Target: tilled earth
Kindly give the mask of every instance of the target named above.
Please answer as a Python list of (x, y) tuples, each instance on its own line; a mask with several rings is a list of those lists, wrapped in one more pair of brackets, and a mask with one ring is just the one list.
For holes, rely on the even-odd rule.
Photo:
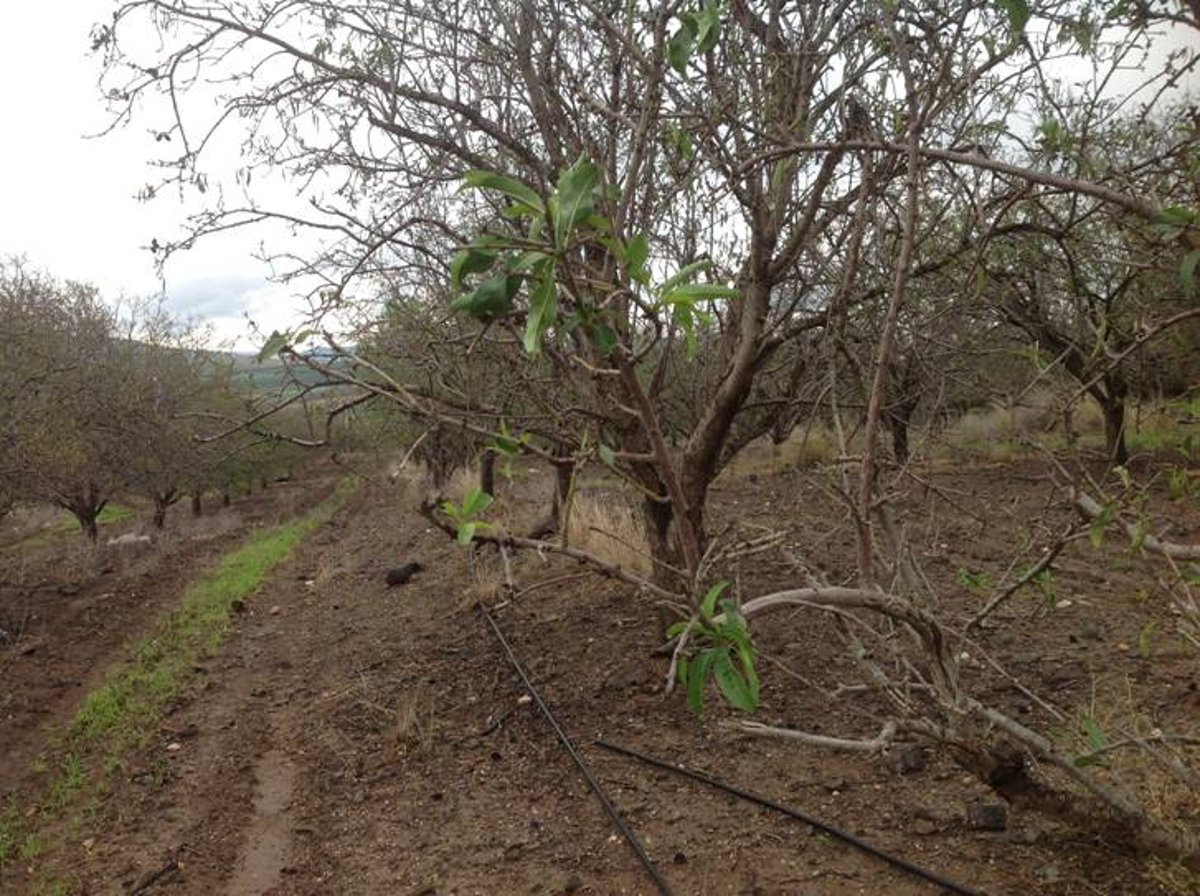
[[(731, 729), (733, 713), (716, 705), (700, 720), (663, 687), (667, 658), (655, 655), (654, 606), (626, 585), (578, 576), (578, 567), (531, 555), (514, 561), (519, 587), (548, 583), (506, 601), (497, 593), (500, 559), (460, 548), (417, 513), (409, 492), (372, 481), (253, 596), (218, 656), (202, 666), (151, 742), (128, 761), (100, 805), (80, 824), (66, 826), (33, 875), (20, 860), (0, 876), (3, 892), (34, 892), (34, 880), (58, 879), (73, 893), (302, 894), (649, 894), (657, 891), (541, 715), (473, 603), (485, 598), (539, 690), (676, 894), (920, 894), (939, 890), (801, 823), (594, 746), (602, 738), (702, 770), (808, 812), (922, 866), (988, 894), (1161, 893), (1145, 864), (1037, 818), (1010, 811), (1005, 831), (976, 831), (965, 820), (966, 806), (988, 794), (941, 756), (902, 771), (894, 761), (748, 737)], [(1118, 544), (1097, 553), (1085, 540), (1064, 554), (1058, 608), (1047, 614), (1027, 591), (1015, 594), (980, 641), (1029, 686), (1072, 713), (1127, 701), (1166, 730), (1196, 728), (1197, 657), (1164, 636), (1149, 659), (1136, 648), (1148, 618), (1168, 632), (1170, 612), (1152, 592), (1154, 561), (1128, 558)], [(209, 560), (236, 543), (234, 529), (110, 574), (139, 597), (89, 614), (86, 602), (112, 590), (101, 575), (60, 600), (68, 607), (28, 638), (42, 638), (36, 650), (0, 649), (2, 784), (19, 795), (37, 782), (28, 767), (86, 690), (118, 656), (116, 646), (145, 632)], [(933, 490), (912, 486), (905, 509), (931, 581), (968, 611), (983, 600), (960, 583), (961, 570), (1002, 572), (1007, 557), (1046, 502), (1048, 486), (1032, 465), (924, 471)], [(871, 736), (879, 729), (872, 697), (828, 694), (852, 676), (828, 621), (806, 610), (765, 619), (755, 633), (764, 656), (762, 721), (833, 735)], [(792, 474), (719, 483), (714, 511), (748, 537), (788, 524), (790, 554), (811, 559), (809, 572), (833, 579), (853, 567), (851, 534), (820, 476)], [(745, 597), (795, 583), (797, 572), (783, 551), (775, 550), (734, 561), (727, 572)], [(978, 691), (1023, 720), (1045, 721), (1009, 683), (967, 665)], [(515, 518), (536, 519), (547, 486), (527, 481), (501, 494)], [(414, 559), (426, 568), (404, 586), (387, 588), (386, 570)], [(1173, 538), (1200, 540), (1184, 518)], [(305, 487), (317, 501), (330, 486), (308, 482)]]

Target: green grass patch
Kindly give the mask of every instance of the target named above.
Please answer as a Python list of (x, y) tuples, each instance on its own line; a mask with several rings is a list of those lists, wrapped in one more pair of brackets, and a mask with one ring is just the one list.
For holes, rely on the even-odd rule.
[(0, 811), (0, 868), (4, 865), (13, 857), (18, 846), (24, 837), (24, 825), (19, 807), (15, 800), (10, 800)]
[(61, 817), (82, 793), (101, 794), (107, 791), (109, 778), (119, 770), (130, 750), (150, 743), (167, 702), (187, 685), (199, 660), (216, 653), (228, 632), (236, 603), (247, 599), (308, 534), (329, 520), (357, 486), (353, 480), (343, 480), (334, 495), (306, 515), (283, 525), (254, 531), (238, 549), (224, 557), (213, 570), (191, 584), (177, 608), (163, 619), (155, 634), (132, 646), (128, 660), (114, 670), (101, 686), (89, 693), (50, 757), (42, 757), (36, 766), (52, 775), (32, 824), (13, 801), (0, 812), (0, 868), (19, 856), (29, 862), (42, 852), (34, 823)]
[(69, 743), (87, 746), (107, 738), (115, 738), (105, 752), (122, 752), (143, 734), (148, 735), (166, 703), (177, 693), (197, 661), (216, 652), (227, 634), (235, 603), (247, 598), (281, 561), (285, 560), (305, 536), (328, 520), (346, 497), (349, 489), (344, 484), (335, 496), (305, 516), (283, 525), (253, 533), (242, 547), (223, 558), (216, 569), (193, 584), (185, 593), (180, 607), (164, 620), (157, 633), (133, 646), (130, 661), (113, 673), (101, 687), (90, 693), (71, 724), (68, 736)]
[[(64, 537), (80, 533), (81, 528), (77, 519), (67, 514), (64, 519), (40, 532), (30, 534), (5, 547), (5, 550), (19, 549), (26, 550), (47, 546), (55, 543)], [(104, 507), (97, 518), (97, 524), (101, 527), (126, 520), (135, 516), (135, 509), (124, 505), (110, 504)]]
[[(135, 510), (127, 506), (109, 503), (104, 506), (97, 517), (97, 524), (101, 526), (118, 522), (132, 518), (135, 514)], [(56, 527), (56, 531), (71, 532), (77, 532), (81, 530), (78, 521), (72, 517), (63, 521)]]

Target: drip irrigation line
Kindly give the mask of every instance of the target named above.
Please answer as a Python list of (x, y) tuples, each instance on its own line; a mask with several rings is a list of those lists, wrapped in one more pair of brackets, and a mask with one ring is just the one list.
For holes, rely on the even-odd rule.
[(707, 774), (676, 763), (668, 762), (598, 738), (593, 744), (609, 751), (627, 756), (655, 767), (697, 780), (748, 801), (779, 812), (799, 820), (840, 840), (858, 849), (919, 877), (949, 892), (965, 896), (984, 896), (981, 892), (959, 884), (905, 859), (889, 853), (849, 833), (813, 817), (801, 811), (759, 795), (735, 787)]
[(540, 695), (530, 679), (524, 667), (485, 606), (479, 602), (478, 609), (491, 628), (530, 695), (583, 775), (591, 789), (600, 801), (617, 829), (635, 853), (662, 896), (674, 896), (671, 889), (649, 857), (637, 836), (621, 817), (619, 811), (609, 798), (584, 761), (578, 750)]

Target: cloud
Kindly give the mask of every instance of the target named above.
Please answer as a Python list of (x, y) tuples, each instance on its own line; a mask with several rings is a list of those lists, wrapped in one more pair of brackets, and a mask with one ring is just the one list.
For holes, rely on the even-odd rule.
[(189, 279), (167, 289), (166, 307), (176, 317), (201, 323), (209, 329), (213, 345), (243, 351), (257, 351), (273, 329), (296, 328), (305, 317), (306, 306), (295, 297), (293, 288), (269, 281), (262, 276), (242, 273)]
[(239, 317), (251, 307), (257, 293), (271, 286), (263, 277), (250, 274), (228, 274), (187, 280), (177, 285), (169, 286), (166, 291), (166, 306), (171, 313), (179, 317), (203, 319)]

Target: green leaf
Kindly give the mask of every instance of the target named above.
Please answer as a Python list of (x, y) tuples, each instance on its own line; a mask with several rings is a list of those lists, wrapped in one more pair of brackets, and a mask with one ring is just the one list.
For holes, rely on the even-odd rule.
[(627, 264), (630, 276), (635, 282), (645, 285), (649, 282), (649, 273), (646, 267), (649, 256), (649, 243), (645, 233), (639, 233), (630, 240), (626, 247)]
[(476, 516), (483, 512), (492, 504), (494, 500), (493, 496), (477, 488), (471, 488), (464, 497), (461, 511), (462, 515), (467, 517)]
[(1180, 265), (1180, 279), (1186, 295), (1190, 297), (1195, 297), (1197, 293), (1196, 274), (1197, 267), (1200, 262), (1200, 249), (1195, 249), (1185, 255)]
[(669, 294), (682, 283), (688, 282), (698, 273), (711, 267), (712, 263), (710, 259), (703, 258), (692, 262), (682, 268), (659, 287), (658, 292), (660, 296)]
[(552, 274), (554, 267), (553, 258), (545, 253), (537, 250), (530, 250), (523, 253), (510, 261), (507, 267), (508, 273), (524, 273), (532, 269), (537, 271), (539, 275)]
[(497, 253), (469, 246), (456, 253), (450, 265), (452, 286), (453, 290), (457, 292), (462, 288), (462, 280), (466, 275), (485, 272), (491, 268), (495, 262)]
[(1144, 660), (1150, 660), (1152, 652), (1152, 639), (1156, 626), (1155, 622), (1150, 622), (1141, 629), (1138, 638), (1138, 649), (1140, 657)]
[(1090, 749), (1093, 751), (1101, 750), (1109, 745), (1109, 739), (1092, 716), (1088, 715), (1083, 718), (1081, 722), (1081, 730)]
[(1131, 540), (1129, 554), (1134, 555), (1139, 553), (1143, 547), (1150, 528), (1150, 521), (1146, 516), (1142, 515), (1138, 517)]
[(593, 325), (590, 329), (593, 342), (599, 351), (604, 355), (609, 355), (616, 349), (618, 342), (616, 333), (613, 328), (606, 324), (601, 324), (597, 325)]
[(682, 620), (675, 623), (668, 628), (666, 634), (667, 638), (674, 638), (678, 637), (691, 628), (693, 624), (691, 620)]
[(744, 712), (753, 712), (757, 707), (757, 696), (753, 691), (749, 683), (734, 666), (730, 654), (726, 651), (720, 651), (715, 656), (713, 664), (713, 675), (721, 692), (734, 707)]
[(531, 292), (529, 298), (529, 309), (524, 338), (524, 348), (529, 355), (539, 354), (541, 340), (546, 331), (553, 325), (556, 315), (556, 284), (553, 276), (545, 276)]
[(476, 169), (467, 172), (463, 177), (465, 187), (496, 190), (508, 196), (535, 213), (544, 214), (544, 206), (541, 199), (535, 191), (525, 184), (510, 177), (490, 171)]
[(670, 65), (680, 76), (685, 75), (688, 63), (695, 47), (699, 28), (694, 15), (689, 13), (680, 16), (680, 27), (670, 39), (667, 48), (667, 57)]
[(598, 167), (581, 155), (578, 160), (560, 176), (552, 202), (555, 214), (554, 222), (556, 246), (560, 249), (565, 248), (569, 236), (578, 225), (586, 221), (594, 212), (594, 191), (599, 183), (600, 175)]
[(707, 618), (711, 618), (715, 611), (717, 600), (730, 584), (729, 580), (723, 580), (713, 585), (705, 595), (701, 603), (701, 612)]
[(512, 456), (518, 454), (520, 449), (520, 442), (504, 435), (501, 435), (494, 438), (489, 445), (494, 451), (508, 456)]
[(1101, 548), (1105, 531), (1116, 517), (1118, 509), (1116, 502), (1108, 502), (1103, 508), (1092, 523), (1089, 532), (1089, 539), (1094, 548)]
[(708, 52), (714, 48), (720, 35), (720, 24), (721, 8), (719, 4), (706, 2), (695, 19), (697, 28), (697, 34), (695, 52), (703, 54)]
[(719, 284), (711, 283), (691, 283), (677, 286), (664, 296), (662, 301), (667, 304), (683, 301), (692, 302), (706, 300), (739, 298), (741, 294), (739, 290)]
[(601, 443), (598, 447), (598, 452), (601, 462), (612, 469), (616, 466), (616, 458), (614, 450), (607, 445)]
[(996, 0), (996, 5), (1007, 15), (1010, 26), (1015, 34), (1022, 33), (1031, 15), (1030, 9), (1026, 0)]
[(714, 657), (714, 650), (708, 650), (699, 654), (691, 664), (689, 669), (687, 685), (689, 706), (696, 715), (701, 715), (703, 708), (704, 690), (711, 674)]
[(473, 539), (479, 525), (477, 522), (463, 522), (458, 524), (456, 538), (459, 545), (469, 545)]
[(451, 304), (451, 310), (463, 311), (477, 318), (485, 318), (504, 315), (511, 310), (514, 297), (519, 289), (523, 278), (517, 275), (499, 275), (483, 281), (469, 294), (458, 299)]
[(257, 356), (257, 361), (262, 362), (279, 354), (281, 350), (287, 347), (291, 342), (291, 334), (287, 331), (280, 332), (276, 330), (272, 332)]
[(1164, 208), (1153, 223), (1163, 227), (1178, 228), (1188, 227), (1196, 217), (1192, 211), (1185, 207), (1176, 205)]

